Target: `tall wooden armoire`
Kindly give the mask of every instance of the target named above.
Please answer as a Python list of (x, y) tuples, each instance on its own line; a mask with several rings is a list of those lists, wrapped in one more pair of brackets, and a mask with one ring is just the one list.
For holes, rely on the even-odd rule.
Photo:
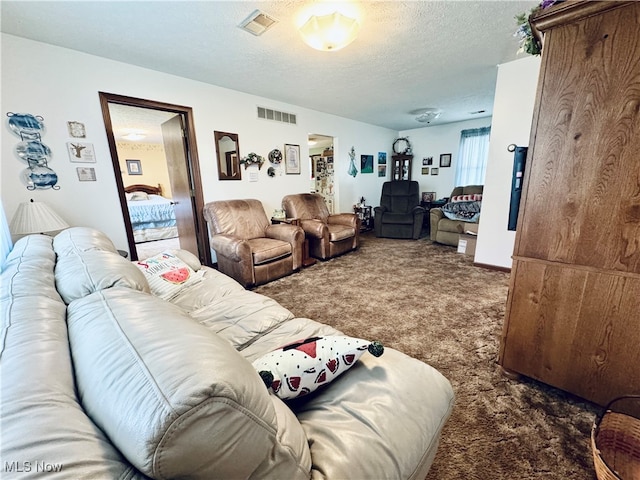
[(622, 394), (640, 394), (640, 1), (568, 1), (539, 13), (534, 24), (544, 35), (542, 62), (518, 221), (506, 315), (498, 361), (505, 370), (526, 375), (602, 405)]

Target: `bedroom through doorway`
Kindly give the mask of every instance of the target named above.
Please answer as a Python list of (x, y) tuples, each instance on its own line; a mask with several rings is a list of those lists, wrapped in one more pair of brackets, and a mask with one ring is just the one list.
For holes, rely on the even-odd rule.
[(203, 202), (196, 156), (193, 152), (195, 141), (189, 143), (190, 108), (101, 93), (101, 100), (121, 204), (132, 260), (147, 258), (163, 251), (182, 248), (198, 256), (203, 264), (209, 265), (211, 260), (208, 242), (202, 222), (196, 214)]

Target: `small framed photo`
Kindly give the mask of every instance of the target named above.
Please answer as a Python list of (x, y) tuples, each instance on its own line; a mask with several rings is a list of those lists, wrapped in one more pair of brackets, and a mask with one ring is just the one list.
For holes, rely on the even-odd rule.
[(433, 202), (436, 198), (436, 192), (422, 192), (422, 202), (428, 203)]
[(422, 175), (428, 175), (429, 173), (429, 168), (427, 167), (423, 167), (421, 170)]
[(86, 133), (85, 126), (83, 123), (75, 121), (68, 121), (67, 123), (68, 131), (69, 135), (74, 138), (86, 138)]
[(378, 152), (378, 165), (386, 165), (387, 161), (387, 156), (386, 152)]
[(362, 174), (369, 173), (373, 173), (373, 155), (361, 155), (361, 172)]
[(284, 161), (285, 159), (285, 170), (286, 174), (301, 174), (300, 153), (300, 146), (292, 144), (285, 144)]
[(96, 181), (96, 178), (95, 169), (91, 167), (78, 167), (76, 168), (79, 181), (92, 181), (92, 182)]
[(448, 153), (449, 154), (441, 154), (440, 157), (440, 162), (439, 166), (442, 167), (450, 167), (451, 165), (452, 154)]
[(127, 173), (130, 175), (142, 175), (141, 160), (127, 159), (126, 161), (127, 169)]
[(93, 144), (89, 143), (73, 142), (67, 142), (67, 149), (70, 161), (76, 163), (96, 163)]
[(423, 166), (431, 166), (433, 163), (433, 157), (424, 157), (422, 161)]
[(431, 169), (431, 175), (438, 175), (439, 173), (439, 168), (435, 167), (434, 167), (432, 168)]
[(386, 177), (387, 167), (386, 163), (384, 164), (378, 165), (378, 177)]

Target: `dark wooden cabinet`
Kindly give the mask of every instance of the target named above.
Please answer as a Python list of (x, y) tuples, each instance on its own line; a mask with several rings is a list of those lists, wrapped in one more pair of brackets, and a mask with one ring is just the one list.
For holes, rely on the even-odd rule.
[(392, 180), (411, 180), (411, 175), (412, 163), (413, 155), (402, 154), (392, 155)]
[(568, 1), (538, 14), (534, 24), (544, 35), (542, 63), (516, 236), (506, 315), (498, 362), (507, 370), (523, 374), (603, 405), (613, 398), (625, 394), (640, 394), (640, 2), (588, 1)]

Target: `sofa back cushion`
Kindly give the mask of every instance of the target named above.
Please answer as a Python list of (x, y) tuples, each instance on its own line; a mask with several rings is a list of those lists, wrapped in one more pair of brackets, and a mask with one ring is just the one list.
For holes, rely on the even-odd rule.
[(479, 194), (483, 194), (483, 185), (469, 185), (467, 186), (461, 186), (455, 187), (451, 193), (450, 198), (462, 195)]
[(88, 250), (71, 255), (59, 257), (55, 268), (56, 286), (65, 303), (69, 304), (74, 300), (78, 299), (97, 291), (117, 286), (121, 286), (149, 293), (150, 289), (144, 274), (135, 265), (118, 254), (109, 251), (95, 250)]
[(310, 454), (299, 423), (288, 418), (287, 428), (299, 429), (298, 435), (279, 431), (278, 414), (264, 384), (251, 365), (227, 341), (196, 322), (175, 306), (156, 297), (127, 288), (113, 287), (74, 301), (68, 307), (68, 327), (79, 392), (85, 409), (119, 449), (140, 471), (153, 478), (286, 478), (290, 479), (309, 478)]
[(209, 202), (204, 206), (203, 213), (209, 227), (211, 234), (225, 234), (244, 239), (250, 239), (264, 237), (266, 228), (270, 225), (261, 202), (254, 199), (241, 199), (239, 200), (226, 200)]
[(102, 232), (88, 227), (73, 227), (64, 230), (54, 237), (54, 248), (58, 257), (61, 257), (81, 252), (94, 250), (107, 251), (117, 253), (117, 250), (108, 236)]

